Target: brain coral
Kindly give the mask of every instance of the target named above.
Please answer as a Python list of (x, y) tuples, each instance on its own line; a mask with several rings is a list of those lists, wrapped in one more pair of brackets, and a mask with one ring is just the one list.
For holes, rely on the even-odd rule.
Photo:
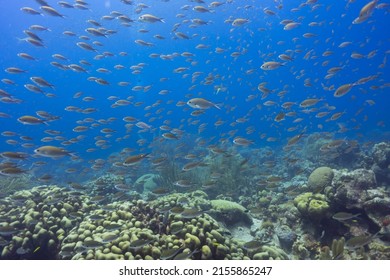
[(217, 216), (217, 220), (220, 220), (224, 221), (227, 225), (231, 225), (240, 222), (247, 223), (245, 224), (251, 225), (252, 221), (251, 217), (247, 214), (247, 211), (244, 207), (237, 203), (225, 200), (217, 199), (219, 200), (212, 200), (210, 201), (212, 206), (213, 213)]
[(315, 192), (320, 192), (326, 187), (330, 185), (333, 179), (334, 173), (332, 169), (328, 167), (320, 167), (316, 169), (310, 174), (310, 175), (308, 179), (308, 186)]

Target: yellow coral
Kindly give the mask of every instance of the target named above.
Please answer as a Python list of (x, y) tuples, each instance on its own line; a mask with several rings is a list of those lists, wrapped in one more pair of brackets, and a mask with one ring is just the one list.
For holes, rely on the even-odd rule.
[(320, 219), (326, 214), (330, 207), (327, 201), (325, 196), (321, 194), (314, 194), (310, 192), (309, 192), (301, 194), (294, 199), (294, 204), (300, 212), (303, 215), (310, 218), (315, 220)]

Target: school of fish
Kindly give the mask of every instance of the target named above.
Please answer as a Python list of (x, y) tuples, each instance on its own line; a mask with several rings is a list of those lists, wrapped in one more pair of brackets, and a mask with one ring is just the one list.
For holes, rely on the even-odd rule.
[[(387, 34), (372, 39), (371, 34), (384, 23), (376, 20), (377, 16), (388, 17), (390, 5), (377, 1), (342, 1), (336, 4), (318, 0), (294, 1), (246, 1), (231, 0), (221, 1), (193, 0), (129, 1), (60, 1), (30, 0), (27, 6), (19, 6), (19, 0), (11, 5), (24, 27), (22, 30), (13, 30), (15, 48), (5, 50), (15, 56), (0, 64), (2, 68), (0, 92), (1, 143), (0, 148), (0, 175), (13, 176), (34, 172), (48, 165), (55, 165), (64, 159), (73, 162), (74, 166), (67, 165), (66, 173), (88, 173), (102, 169), (108, 161), (113, 172), (120, 173), (146, 160), (156, 169), (166, 162), (166, 153), (151, 151), (161, 142), (174, 142), (195, 135), (196, 141), (188, 143), (189, 148), (206, 147), (213, 153), (220, 154), (227, 152), (220, 146), (227, 142), (239, 148), (278, 144), (288, 152), (306, 135), (316, 132), (354, 132), (358, 137), (373, 113), (374, 125), (379, 128), (390, 125), (384, 111), (375, 112), (375, 107), (388, 97), (383, 96), (390, 85), (390, 74), (387, 57), (390, 53), (390, 43)], [(179, 153), (175, 156), (191, 161), (183, 166), (183, 173), (202, 165), (201, 154)], [(177, 181), (178, 186), (186, 187), (191, 182)], [(42, 181), (51, 175), (41, 174)]]

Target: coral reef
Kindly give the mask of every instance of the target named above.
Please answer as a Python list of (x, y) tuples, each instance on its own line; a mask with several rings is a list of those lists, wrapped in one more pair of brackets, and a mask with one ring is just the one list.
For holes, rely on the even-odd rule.
[(390, 246), (388, 243), (387, 245), (382, 242), (373, 242), (369, 245), (370, 253), (370, 259), (375, 260), (389, 260), (390, 258)]
[(376, 144), (373, 146), (371, 154), (372, 154), (373, 164), (371, 168), (374, 172), (376, 176), (378, 183), (385, 183), (389, 184), (390, 180), (390, 168), (389, 170), (390, 162), (390, 143), (388, 142), (383, 142)]
[(260, 252), (254, 254), (253, 257), (254, 260), (288, 260), (289, 258), (287, 254), (280, 248), (273, 246), (268, 246), (264, 245), (263, 247), (262, 245)]
[(293, 245), (292, 250), (293, 258), (302, 260), (307, 259), (316, 259), (317, 254), (320, 250), (320, 243), (312, 234), (308, 233), (302, 233), (296, 240)]
[(43, 186), (17, 192), (4, 200), (0, 213), (0, 216), (6, 218), (1, 223), (1, 234), (5, 241), (5, 245), (2, 249), (1, 258), (6, 259), (22, 258), (23, 259), (48, 259), (57, 258), (56, 253), (61, 242), (81, 219), (81, 217), (97, 206), (89, 202), (89, 197), (79, 193), (69, 192), (55, 186)]
[(232, 225), (236, 223), (243, 223), (248, 225), (252, 225), (252, 220), (250, 216), (246, 212), (248, 211), (244, 207), (237, 203), (226, 200), (212, 200), (210, 201), (212, 208), (211, 214), (216, 216), (218, 220), (223, 221), (227, 226)]
[(20, 176), (15, 176), (17, 177), (9, 176), (1, 176), (0, 174), (0, 190), (1, 188), (0, 198), (5, 197), (14, 193), (17, 191), (25, 189), (29, 186), (31, 180), (31, 176), (28, 174), (23, 174)]
[[(153, 202), (153, 206), (144, 201), (140, 200), (135, 203), (112, 203), (112, 211), (99, 211), (91, 215), (100, 215), (99, 220), (92, 220), (88, 217), (81, 222), (63, 242), (60, 254), (65, 258), (80, 259), (169, 259), (185, 258), (208, 259), (241, 259), (245, 256), (242, 249), (232, 240), (225, 237), (223, 233), (224, 229), (219, 226), (218, 222), (202, 211), (192, 212), (185, 209), (193, 209), (202, 205), (202, 197), (200, 192), (196, 194), (173, 194), (162, 197)], [(188, 208), (178, 209), (186, 196), (189, 202), (191, 196), (199, 198)], [(113, 230), (109, 231), (106, 227), (113, 224), (118, 227)], [(69, 251), (78, 253), (70, 255)]]
[(158, 188), (159, 187), (157, 183), (159, 176), (160, 175), (154, 174), (144, 174), (136, 180), (134, 184), (134, 188), (139, 192), (144, 193), (148, 193)]
[(287, 225), (283, 225), (277, 229), (276, 232), (280, 245), (283, 249), (287, 251), (291, 251), (293, 244), (297, 238), (297, 234), (288, 226)]
[(105, 174), (101, 176), (100, 176), (94, 180), (88, 181), (83, 188), (84, 189), (90, 189), (92, 195), (103, 195), (107, 193), (110, 193), (115, 191), (115, 185), (119, 184), (123, 184), (125, 181), (124, 177), (122, 176), (109, 173), (110, 174)]
[(314, 221), (318, 221), (325, 217), (329, 210), (330, 206), (327, 200), (325, 195), (321, 194), (314, 194), (311, 192), (307, 192), (297, 196), (294, 200), (294, 204), (303, 216), (308, 218)]
[[(204, 154), (203, 161), (194, 161), (190, 170), (180, 171), (174, 159), (164, 159), (168, 166), (161, 166), (142, 175), (139, 169), (119, 174), (104, 173), (85, 183), (71, 182), (64, 187), (47, 185), (14, 192), (26, 176), (4, 178), (11, 182), (9, 190), (1, 199), (0, 210), (0, 250), (2, 259), (115, 259), (132, 260), (173, 259), (254, 259), (258, 260), (289, 259), (389, 259), (390, 223), (390, 195), (385, 175), (379, 183), (376, 167), (380, 169), (382, 175), (387, 172), (388, 143), (380, 143), (371, 148), (366, 147), (365, 161), (361, 165), (366, 167), (353, 170), (342, 169), (335, 163), (313, 169), (314, 163), (305, 159), (305, 169), (299, 169), (294, 158), (290, 160), (294, 166), (290, 168), (281, 163), (276, 163), (278, 158), (274, 153), (261, 149), (255, 153), (260, 157), (249, 162), (249, 149), (245, 149), (242, 154), (234, 154), (232, 147), (220, 150), (212, 146), (208, 147), (209, 155)], [(320, 147), (325, 153), (343, 152), (337, 155), (338, 162), (342, 162), (353, 144), (342, 140), (334, 140), (324, 139)], [(288, 151), (293, 158), (299, 156), (300, 150)]]
[[(219, 224), (216, 220), (206, 213), (207, 209), (211, 209), (211, 204), (207, 199), (207, 195), (200, 191), (183, 194), (173, 194), (158, 198), (151, 203), (141, 200), (130, 202), (113, 202), (99, 207), (91, 202), (91, 198), (87, 195), (53, 186), (45, 186), (18, 192), (6, 199), (6, 204), (0, 208), (1, 217), (8, 217), (0, 223), (0, 232), (2, 239), (2, 251), (1, 258), (6, 259), (18, 258), (23, 259), (171, 259), (239, 259), (248, 258), (238, 242), (225, 235), (226, 229)], [(15, 205), (20, 205), (19, 209), (15, 211)]]
[(390, 209), (390, 201), (389, 192), (383, 188), (378, 188), (374, 172), (372, 170), (360, 169), (350, 171), (336, 171), (333, 181), (333, 186), (327, 192), (327, 197), (334, 203), (347, 209), (356, 209), (363, 212), (375, 223), (380, 227), (382, 226), (383, 217), (383, 213), (389, 213)]
[(318, 192), (322, 192), (325, 188), (326, 187), (331, 185), (334, 174), (333, 170), (331, 168), (327, 167), (319, 167), (314, 170), (310, 175), (308, 179), (308, 186), (312, 191), (316, 193)]
[(345, 238), (341, 237), (339, 240), (333, 239), (331, 247), (325, 246), (321, 248), (321, 251), (319, 255), (319, 259), (324, 260), (330, 260), (343, 259), (344, 255)]

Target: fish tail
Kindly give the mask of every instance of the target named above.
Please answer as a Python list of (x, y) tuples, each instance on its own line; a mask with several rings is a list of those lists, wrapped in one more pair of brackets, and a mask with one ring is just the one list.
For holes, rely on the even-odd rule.
[(77, 155), (77, 152), (68, 152), (68, 156), (70, 156), (74, 158), (80, 157)]

